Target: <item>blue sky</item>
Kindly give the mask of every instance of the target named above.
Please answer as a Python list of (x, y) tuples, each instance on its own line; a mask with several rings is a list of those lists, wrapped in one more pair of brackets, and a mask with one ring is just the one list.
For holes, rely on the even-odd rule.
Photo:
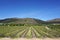
[(9, 18), (14, 17), (23, 18), (27, 18), (25, 17), (30, 18), (35, 18), (43, 20), (48, 20), (56, 18), (60, 18), (60, 0), (0, 0), (0, 19)]

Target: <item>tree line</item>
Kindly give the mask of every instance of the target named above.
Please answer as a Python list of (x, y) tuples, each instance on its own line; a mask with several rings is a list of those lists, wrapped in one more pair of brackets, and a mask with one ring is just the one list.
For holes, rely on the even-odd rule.
[(24, 24), (0, 24), (0, 26), (24, 26)]

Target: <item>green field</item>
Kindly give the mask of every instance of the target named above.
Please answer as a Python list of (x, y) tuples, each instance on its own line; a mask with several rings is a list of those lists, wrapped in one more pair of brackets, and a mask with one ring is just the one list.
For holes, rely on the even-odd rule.
[(50, 25), (46, 26), (48, 25), (42, 26), (43, 25), (39, 26), (0, 26), (0, 38), (4, 37), (17, 38), (46, 38), (47, 37), (52, 38), (56, 38), (60, 37), (60, 25)]

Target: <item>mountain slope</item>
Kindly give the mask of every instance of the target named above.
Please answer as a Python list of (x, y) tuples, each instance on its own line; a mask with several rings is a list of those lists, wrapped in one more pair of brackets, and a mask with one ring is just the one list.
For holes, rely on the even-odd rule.
[(19, 24), (40, 24), (45, 22), (43, 21), (38, 19), (32, 18), (9, 18), (1, 20), (0, 19), (0, 23), (13, 23), (16, 24), (14, 23)]
[(53, 23), (60, 23), (60, 18), (55, 18), (57, 19), (54, 19), (46, 21), (46, 22)]
[(7, 19), (0, 20), (0, 23), (7, 23), (20, 24), (47, 24), (50, 23), (48, 24), (53, 23), (60, 23), (60, 18), (52, 19), (53, 20), (44, 21), (39, 19), (31, 18), (5, 18)]

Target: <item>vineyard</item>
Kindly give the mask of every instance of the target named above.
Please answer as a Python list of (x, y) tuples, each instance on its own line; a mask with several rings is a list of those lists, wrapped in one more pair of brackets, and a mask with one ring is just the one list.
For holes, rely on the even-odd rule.
[(47, 37), (52, 38), (56, 38), (60, 37), (60, 25), (49, 25), (47, 26), (0, 26), (0, 38), (3, 37), (18, 38), (46, 38)]

